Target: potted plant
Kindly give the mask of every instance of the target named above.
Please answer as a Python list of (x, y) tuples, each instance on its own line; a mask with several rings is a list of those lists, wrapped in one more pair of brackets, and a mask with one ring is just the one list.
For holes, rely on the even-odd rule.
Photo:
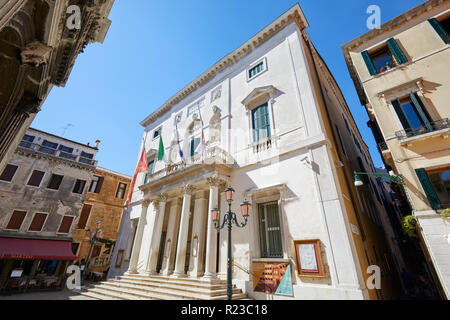
[(410, 237), (417, 237), (416, 230), (417, 221), (416, 220), (414, 216), (410, 215), (403, 218), (402, 222), (402, 226), (405, 233)]

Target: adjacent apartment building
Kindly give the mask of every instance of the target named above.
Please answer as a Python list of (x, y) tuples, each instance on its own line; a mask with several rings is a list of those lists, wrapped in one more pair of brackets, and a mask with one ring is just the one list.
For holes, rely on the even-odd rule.
[[(111, 298), (212, 299), (225, 298), (225, 290), (212, 297), (199, 291), (211, 289), (207, 283), (222, 284), (227, 274), (227, 230), (217, 231), (214, 226), (212, 210), (219, 207), (222, 219), (228, 208), (224, 188), (231, 186), (236, 190), (232, 210), (237, 213), (238, 223), (244, 222), (239, 204), (245, 200), (252, 204), (245, 228), (232, 227), (232, 245), (234, 297), (247, 296), (258, 299), (389, 299), (397, 297), (395, 263), (385, 242), (383, 223), (386, 215), (378, 181), (373, 176), (364, 176), (365, 187), (355, 188), (353, 171), (375, 172), (368, 149), (363, 141), (339, 87), (305, 31), (309, 25), (298, 3), (238, 48), (203, 73), (140, 123), (145, 128), (140, 154), (144, 149), (148, 160), (148, 172), (139, 174), (129, 209), (125, 215), (124, 230), (119, 235), (110, 274), (113, 278), (108, 283), (90, 290), (98, 298)], [(381, 288), (367, 287), (367, 279), (373, 274), (369, 266), (379, 266), (381, 270)], [(124, 275), (124, 264), (128, 269)]]
[[(124, 204), (131, 181), (131, 177), (103, 168), (97, 167), (90, 184), (86, 198), (75, 230), (73, 242), (73, 252), (77, 257), (77, 262), (88, 259), (89, 252), (91, 252), (89, 264), (87, 272), (95, 272), (99, 274), (105, 273), (110, 267), (114, 247), (118, 234), (124, 208)], [(97, 222), (101, 222), (101, 241), (91, 245), (92, 230), (95, 230)]]
[(72, 240), (76, 226), (79, 222), (81, 210), (94, 174), (97, 163), (95, 159), (99, 141), (93, 146), (82, 144), (45, 132), (30, 128), (23, 137), (16, 151), (0, 175), (0, 291), (5, 292), (18, 292), (62, 287), (66, 268), (69, 262), (77, 258), (72, 252)]
[(53, 87), (58, 86), (62, 87), (66, 84), (77, 57), (88, 44), (96, 42), (103, 43), (111, 23), (108, 16), (115, 0), (92, 1), (88, 0), (67, 0), (63, 1), (27, 0), (0, 0), (0, 172), (2, 172), (12, 156), (21, 140)]
[(402, 175), (405, 183), (405, 194), (417, 223), (418, 235), (428, 263), (440, 288), (442, 297), (450, 298), (450, 222), (439, 215), (442, 210), (450, 207), (450, 78), (450, 1), (430, 0), (373, 30), (343, 45), (343, 52), (362, 104), (366, 107), (370, 120), (369, 124), (379, 145), (387, 169)]

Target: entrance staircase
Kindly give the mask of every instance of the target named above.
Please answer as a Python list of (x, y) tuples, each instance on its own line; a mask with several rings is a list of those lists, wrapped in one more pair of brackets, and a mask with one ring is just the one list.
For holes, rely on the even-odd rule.
[[(160, 276), (128, 275), (114, 278), (96, 285), (81, 294), (85, 296), (100, 300), (227, 300), (227, 288), (226, 281), (222, 280), (217, 280), (210, 282), (187, 278), (176, 278)], [(249, 298), (241, 290), (233, 286), (233, 300), (240, 300)]]

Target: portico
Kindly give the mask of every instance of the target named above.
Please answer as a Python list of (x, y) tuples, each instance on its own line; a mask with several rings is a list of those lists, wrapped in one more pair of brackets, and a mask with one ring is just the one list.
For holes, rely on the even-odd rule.
[[(158, 172), (153, 175), (159, 178), (154, 180), (150, 175), (148, 183), (140, 188), (144, 194), (137, 230), (129, 267), (128, 274), (145, 274), (151, 276), (159, 275), (180, 278), (186, 277), (208, 281), (217, 280), (217, 259), (218, 237), (211, 218), (211, 210), (219, 206), (220, 193), (227, 185), (232, 165), (214, 163), (213, 164), (193, 165), (171, 173), (162, 178)], [(147, 248), (142, 247), (145, 242), (142, 235), (146, 224), (151, 230), (150, 241), (147, 241)], [(143, 250), (148, 250), (147, 262), (138, 268), (139, 255)]]

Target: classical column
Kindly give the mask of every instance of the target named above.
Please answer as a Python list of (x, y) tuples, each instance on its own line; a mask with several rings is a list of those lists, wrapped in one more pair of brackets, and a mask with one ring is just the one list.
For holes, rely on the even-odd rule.
[(201, 276), (204, 271), (204, 265), (203, 261), (205, 254), (205, 237), (206, 233), (207, 207), (207, 191), (201, 191), (196, 194), (196, 197), (194, 207), (194, 217), (192, 230), (191, 247), (190, 257), (189, 276), (195, 278)]
[(135, 274), (139, 272), (137, 270), (139, 257), (141, 247), (144, 228), (146, 224), (146, 219), (148, 208), (150, 201), (145, 199), (142, 203), (142, 209), (138, 224), (137, 231), (134, 243), (128, 271), (127, 270), (127, 274)]
[(156, 216), (156, 219), (153, 232), (150, 248), (149, 257), (147, 263), (146, 274), (153, 275), (157, 274), (156, 270), (158, 259), (159, 250), (161, 245), (161, 237), (164, 220), (167, 197), (162, 194), (159, 199), (159, 209), (155, 212)]
[(208, 178), (208, 183), (210, 186), (209, 204), (208, 208), (207, 221), (206, 253), (205, 273), (203, 279), (206, 280), (211, 280), (217, 278), (216, 273), (216, 267), (217, 245), (217, 231), (214, 226), (212, 219), (212, 209), (219, 207), (218, 199), (219, 195), (219, 187), (223, 182), (216, 178)]
[(184, 189), (183, 203), (182, 208), (180, 226), (179, 230), (178, 239), (174, 276), (179, 277), (184, 277), (185, 275), (186, 252), (188, 235), (189, 230), (190, 210), (192, 193), (194, 189), (191, 185), (187, 185)]
[(180, 212), (180, 207), (181, 203), (179, 198), (172, 201), (169, 214), (168, 229), (167, 228), (166, 242), (164, 245), (164, 258), (161, 270), (161, 273), (166, 276), (169, 275), (170, 271), (173, 270), (173, 263), (178, 234), (179, 233), (175, 231), (179, 220)]

